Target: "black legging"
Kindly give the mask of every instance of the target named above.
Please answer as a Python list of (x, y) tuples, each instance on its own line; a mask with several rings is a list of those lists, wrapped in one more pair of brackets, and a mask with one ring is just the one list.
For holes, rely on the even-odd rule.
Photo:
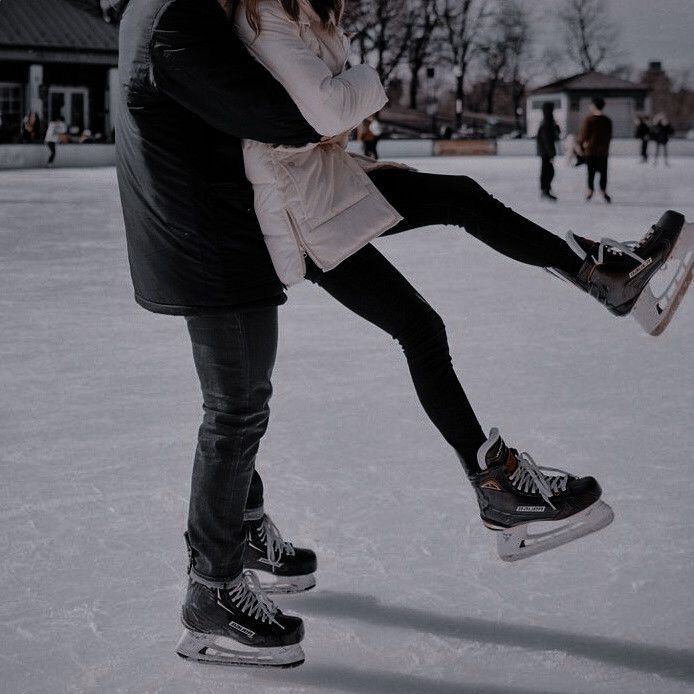
[[(306, 277), (324, 289), (346, 307), (388, 333), (402, 345), (417, 394), (428, 416), (460, 457), (467, 474), (477, 472), (476, 452), (486, 438), (452, 366), (444, 323), (440, 317), (389, 261), (371, 245), (367, 245), (331, 271), (324, 273), (309, 261)], [(397, 169), (380, 169), (369, 174), (377, 187), (405, 219), (385, 235), (434, 224), (451, 224), (459, 226), (496, 250), (518, 261), (542, 267), (554, 267), (576, 272), (580, 262), (564, 241), (504, 206), (467, 176), (444, 176)]]

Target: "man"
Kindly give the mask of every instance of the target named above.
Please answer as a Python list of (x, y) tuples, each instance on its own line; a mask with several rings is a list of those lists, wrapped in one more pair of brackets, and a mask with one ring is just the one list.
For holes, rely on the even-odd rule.
[(556, 143), (560, 134), (560, 129), (553, 116), (554, 106), (553, 102), (545, 102), (542, 107), (544, 117), (539, 129), (536, 137), (537, 145), (537, 153), (541, 160), (541, 166), (540, 185), (542, 197), (553, 202), (557, 202), (557, 197), (552, 193), (551, 188), (555, 173), (553, 164), (553, 160), (556, 155)]
[(590, 112), (581, 125), (577, 138), (577, 144), (585, 156), (588, 174), (586, 200), (591, 200), (594, 193), (594, 181), (597, 173), (600, 177), (600, 189), (604, 199), (607, 203), (611, 203), (611, 198), (607, 192), (607, 179), (609, 148), (612, 137), (612, 120), (603, 113), (606, 101), (601, 97), (597, 96), (592, 99)]
[(290, 666), (302, 663), (303, 620), (280, 612), (262, 589), (255, 574), (244, 569), (262, 570), (276, 592), (292, 592), (314, 586), (315, 554), (284, 541), (263, 510), (262, 483), (253, 466), (259, 442), (266, 428), (277, 337), (277, 307), (287, 299), (273, 268), (253, 210), (253, 191), (244, 174), (240, 137), (293, 146), (321, 139), (306, 122), (283, 88), (246, 52), (217, 0), (101, 0), (105, 16), (121, 20), (119, 55), (120, 92), (117, 119), (117, 167), (136, 302), (152, 312), (185, 316), (204, 402), (204, 416), (194, 461), (188, 522), (189, 582), (182, 618), (186, 629), (176, 651), (184, 657), (237, 664)]

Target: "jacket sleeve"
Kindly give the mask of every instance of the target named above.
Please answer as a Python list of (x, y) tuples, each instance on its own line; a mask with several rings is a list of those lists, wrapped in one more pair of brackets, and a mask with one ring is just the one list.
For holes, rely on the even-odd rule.
[(582, 149), (585, 144), (590, 138), (590, 127), (591, 121), (589, 116), (582, 121), (578, 134), (576, 138), (576, 142)]
[(315, 55), (301, 38), (299, 25), (288, 17), (279, 3), (273, 0), (259, 3), (261, 31), (257, 36), (246, 20), (244, 10), (238, 10), (236, 20), (239, 34), (257, 60), (265, 66), (286, 89), (310, 125), (323, 135), (332, 136), (351, 129), (365, 118), (381, 109), (387, 103), (387, 97), (376, 71), (368, 65), (356, 65), (334, 76), (325, 62)]
[(320, 136), (306, 121), (286, 91), (248, 52), (236, 34), (216, 0), (171, 0), (162, 10), (155, 21), (151, 43), (152, 73), (155, 85), (170, 97), (217, 129), (238, 137), (279, 144), (300, 145), (320, 140)]

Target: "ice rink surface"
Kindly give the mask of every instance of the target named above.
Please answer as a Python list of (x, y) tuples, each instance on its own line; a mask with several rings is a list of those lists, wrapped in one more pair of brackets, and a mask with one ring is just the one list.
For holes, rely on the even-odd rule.
[[(538, 463), (597, 476), (617, 517), (608, 530), (512, 566), (496, 558), (495, 537), (479, 522), (477, 504), (457, 461), (419, 407), (397, 344), (307, 284), (294, 288), (280, 314), (281, 332), (270, 427), (257, 465), (265, 477), (267, 508), (288, 539), (316, 548), (319, 558), (318, 589), (277, 602), (306, 618), (306, 665), (291, 671), (255, 671), (189, 663), (173, 655), (187, 562), (182, 537), (200, 400), (183, 319), (147, 314), (132, 299), (114, 170), (0, 172), (0, 465), (0, 690), (3, 694), (295, 692), (525, 694), (551, 692), (691, 692), (694, 687), (694, 554), (693, 299), (689, 295), (664, 336), (651, 339), (630, 319), (614, 319), (601, 306), (543, 272), (511, 263), (459, 230), (433, 227), (377, 242), (446, 320), (456, 366), (485, 427), (499, 426), (508, 441), (531, 452)], [(669, 170), (621, 159), (611, 163), (613, 205), (582, 202), (582, 172), (558, 165), (557, 206), (538, 201), (536, 159), (466, 158), (410, 161), (424, 170), (474, 175), (497, 196), (555, 231), (637, 240), (666, 208), (678, 209), (694, 222), (694, 159), (674, 160)]]

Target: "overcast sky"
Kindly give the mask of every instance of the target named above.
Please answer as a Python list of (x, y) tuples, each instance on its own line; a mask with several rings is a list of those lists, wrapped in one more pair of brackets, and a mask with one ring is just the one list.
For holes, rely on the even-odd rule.
[[(690, 82), (694, 80), (694, 0), (608, 0), (613, 18), (621, 28), (621, 38), (620, 45), (625, 53), (625, 62), (632, 63), (639, 68), (645, 67), (649, 60), (662, 60), (665, 68), (683, 69), (690, 68), (692, 75)], [(530, 0), (531, 6), (544, 6), (550, 17), (559, 4), (559, 0)], [(549, 28), (553, 22), (547, 22)], [(546, 38), (551, 42), (552, 36)]]

